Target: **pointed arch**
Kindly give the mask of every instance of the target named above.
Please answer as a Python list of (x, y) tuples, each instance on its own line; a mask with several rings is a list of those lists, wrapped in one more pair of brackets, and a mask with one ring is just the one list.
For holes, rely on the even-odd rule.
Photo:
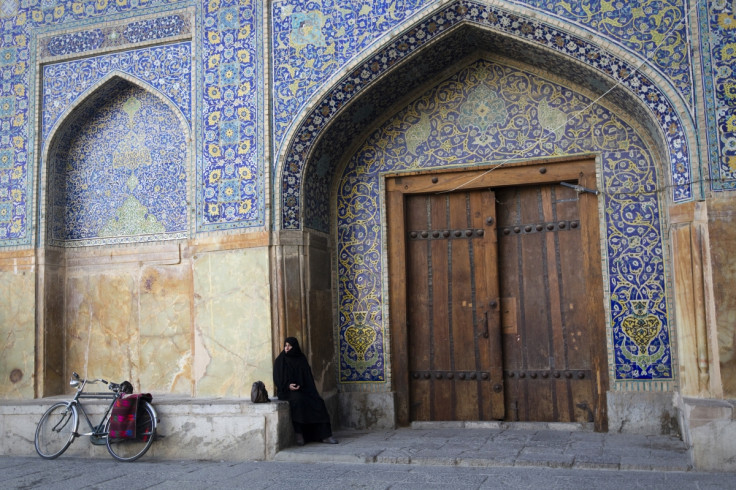
[[(110, 103), (123, 92), (137, 92), (162, 105), (160, 110), (171, 115), (165, 117), (157, 116), (159, 125), (169, 126), (169, 132), (162, 131), (163, 137), (170, 139), (158, 141), (155, 145), (172, 153), (171, 168), (178, 167), (179, 175), (146, 174), (147, 178), (129, 184), (168, 189), (168, 193), (161, 194), (166, 202), (161, 205), (172, 209), (163, 214), (171, 221), (157, 224), (150, 213), (151, 205), (142, 206), (138, 199), (132, 198), (120, 205), (127, 209), (126, 215), (136, 211), (141, 217), (136, 230), (141, 232), (128, 234), (122, 229), (117, 230), (124, 236), (115, 236), (112, 228), (104, 233), (115, 237), (114, 243), (164, 240), (185, 238), (188, 234), (190, 217), (185, 203), (190, 200), (190, 190), (186, 182), (190, 180), (192, 152), (191, 143), (191, 129), (180, 109), (167, 97), (154, 87), (130, 75), (117, 71), (109, 74), (84, 92), (63, 112), (50, 131), (43, 143), (39, 211), (40, 234), (39, 239), (40, 244), (49, 243), (62, 246), (102, 244), (108, 242), (96, 236), (85, 236), (79, 240), (66, 241), (53, 236), (52, 227), (67, 210), (60, 208), (59, 202), (64, 201), (66, 197), (53, 194), (63, 191), (61, 186), (51, 182), (57, 158), (69, 149), (70, 139), (68, 133), (73, 125), (86, 127), (85, 115), (96, 114), (99, 109)], [(140, 131), (127, 135), (141, 141), (132, 146), (147, 154), (145, 140), (158, 138), (154, 131)], [(143, 193), (153, 199), (156, 194), (150, 191)], [(167, 180), (167, 186), (161, 186), (159, 180)], [(112, 172), (113, 168), (105, 168), (103, 173)], [(135, 158), (127, 164), (134, 165)], [(143, 108), (150, 111), (150, 104)]]
[(174, 112), (179, 120), (182, 127), (187, 129), (187, 137), (191, 140), (191, 125), (182, 111), (177, 105), (173, 103), (169, 97), (152, 85), (134, 76), (118, 70), (114, 70), (101, 79), (78, 96), (73, 103), (62, 112), (49, 130), (48, 134), (44, 136), (44, 140), (42, 146), (42, 154), (44, 157), (48, 155), (49, 142), (53, 141), (56, 134), (68, 119), (70, 115), (86, 105), (93, 104), (97, 100), (99, 100), (100, 94), (110, 91), (124, 81), (140, 88), (156, 96)]
[[(531, 10), (518, 9), (522, 14), (470, 1), (457, 1), (423, 13), (393, 30), (374, 44), (374, 48), (335, 75), (310, 99), (300, 117), (287, 133), (277, 157), (276, 173), (277, 177), (275, 223), (277, 229), (295, 229), (314, 228), (326, 231), (323, 223), (311, 223), (305, 212), (306, 205), (319, 207), (318, 212), (326, 211), (326, 190), (336, 162), (335, 152), (347, 146), (351, 137), (364, 131), (374, 115), (385, 111), (421, 80), (436, 76), (438, 70), (477, 49), (492, 51), (545, 67), (563, 78), (567, 78), (623, 108), (647, 128), (668, 163), (663, 169), (672, 202), (688, 201), (693, 198), (693, 162), (697, 161), (694, 125), (687, 103), (674, 91), (666, 78), (624, 50), (610, 44), (598, 45), (586, 33), (566, 21), (564, 29), (536, 19)], [(305, 173), (311, 165), (316, 167), (315, 178), (305, 179)], [(314, 190), (307, 196), (308, 184)]]

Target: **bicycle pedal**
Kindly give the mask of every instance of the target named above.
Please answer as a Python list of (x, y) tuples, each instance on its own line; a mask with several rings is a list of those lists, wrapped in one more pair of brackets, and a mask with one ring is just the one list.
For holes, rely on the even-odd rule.
[(107, 444), (106, 439), (106, 437), (100, 436), (96, 436), (92, 435), (91, 434), (90, 439), (91, 444), (96, 445), (105, 445)]

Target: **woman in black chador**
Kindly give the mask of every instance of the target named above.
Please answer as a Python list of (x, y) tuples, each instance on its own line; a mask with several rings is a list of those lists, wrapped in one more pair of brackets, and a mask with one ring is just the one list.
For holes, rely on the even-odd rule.
[(305, 355), (301, 352), (297, 339), (292, 336), (285, 339), (283, 352), (276, 358), (273, 371), (276, 394), (279, 400), (288, 400), (290, 407), (292, 421), (296, 435), (298, 445), (302, 445), (307, 441), (320, 441), (331, 444), (338, 444), (332, 436), (329, 416), (324, 402), (317, 391), (312, 372)]

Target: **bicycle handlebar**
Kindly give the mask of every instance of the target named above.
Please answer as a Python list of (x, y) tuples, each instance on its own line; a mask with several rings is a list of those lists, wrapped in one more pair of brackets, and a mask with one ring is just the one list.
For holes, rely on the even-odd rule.
[(74, 372), (72, 374), (72, 379), (69, 384), (77, 388), (78, 391), (82, 391), (85, 385), (94, 383), (101, 382), (107, 385), (110, 390), (115, 392), (119, 392), (121, 384), (117, 383), (108, 382), (107, 380), (100, 378), (93, 379), (91, 380), (79, 377), (78, 373)]

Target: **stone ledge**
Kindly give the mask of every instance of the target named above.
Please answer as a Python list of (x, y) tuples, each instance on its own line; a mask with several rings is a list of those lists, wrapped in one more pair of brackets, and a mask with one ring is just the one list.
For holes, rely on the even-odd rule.
[[(191, 398), (154, 394), (153, 404), (159, 416), (158, 439), (143, 458), (147, 459), (170, 460), (184, 459), (237, 461), (256, 460), (272, 460), (277, 452), (290, 444), (292, 436), (288, 402), (280, 401), (254, 405), (250, 400), (233, 398)], [(36, 455), (33, 441), (37, 422), (50, 405), (58, 401), (69, 400), (70, 396), (57, 396), (34, 400), (0, 400), (0, 455), (25, 456)], [(79, 437), (70, 446), (65, 455), (84, 457), (110, 457), (105, 446), (93, 446), (86, 437)], [(107, 403), (97, 400), (85, 400), (84, 405), (93, 420), (105, 409)], [(80, 415), (80, 432), (86, 425), (84, 417)]]
[(689, 448), (694, 467), (699, 470), (736, 471), (736, 409), (736, 401), (732, 400), (689, 398), (682, 397), (679, 405), (683, 424), (684, 438)]

